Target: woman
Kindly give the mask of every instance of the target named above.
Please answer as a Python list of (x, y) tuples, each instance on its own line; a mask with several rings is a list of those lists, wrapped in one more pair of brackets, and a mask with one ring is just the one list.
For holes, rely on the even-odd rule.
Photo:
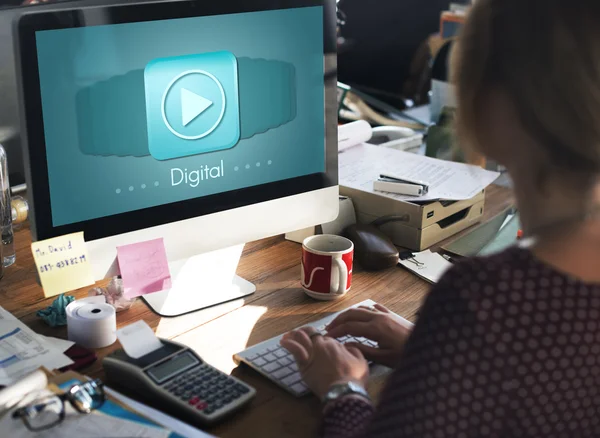
[[(332, 437), (600, 437), (600, 25), (600, 2), (552, 0), (477, 0), (468, 18), (453, 57), (453, 75), (457, 87), (459, 132), (462, 144), (506, 166), (513, 180), (522, 224), (530, 245), (511, 248), (497, 255), (467, 260), (454, 266), (431, 291), (411, 335), (383, 308), (349, 310), (329, 326), (327, 338), (306, 329), (289, 333), (281, 343), (295, 356), (307, 383), (317, 396), (331, 399), (324, 406), (323, 435)], [(395, 367), (377, 407), (359, 392), (369, 373), (365, 358)], [(332, 338), (348, 334), (366, 337), (379, 342), (379, 350), (357, 345), (346, 349)]]

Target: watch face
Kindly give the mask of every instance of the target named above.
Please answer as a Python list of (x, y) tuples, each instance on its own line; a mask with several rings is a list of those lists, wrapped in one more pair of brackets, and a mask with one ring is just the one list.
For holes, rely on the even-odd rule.
[(347, 385), (348, 388), (354, 392), (363, 392), (363, 388), (358, 385), (354, 382), (348, 382)]
[(337, 385), (333, 387), (330, 393), (331, 397), (333, 398), (337, 398), (344, 394), (348, 392), (348, 388), (349, 389), (347, 384), (343, 384), (341, 385)]

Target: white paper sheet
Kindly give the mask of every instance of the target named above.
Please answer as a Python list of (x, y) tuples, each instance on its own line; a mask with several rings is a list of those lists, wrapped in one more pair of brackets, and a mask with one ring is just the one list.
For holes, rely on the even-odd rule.
[[(10, 411), (0, 419), (0, 428), (3, 436), (14, 438), (53, 438), (57, 437), (116, 438), (128, 437), (135, 438), (167, 438), (170, 434), (170, 430), (146, 425), (140, 423), (106, 415), (100, 412), (93, 412), (87, 415), (76, 412), (70, 405), (65, 403), (66, 417), (61, 423), (45, 431), (37, 432), (31, 432), (26, 428), (21, 419), (13, 419)], [(27, 396), (20, 405), (21, 406), (42, 396), (53, 394), (48, 390), (43, 390)]]
[(62, 352), (64, 352), (69, 349), (69, 348), (75, 344), (75, 342), (63, 339), (52, 337), (41, 335), (39, 335), (41, 339), (42, 339), (50, 345), (58, 350)]
[[(401, 151), (364, 144), (345, 150), (339, 154), (339, 183), (344, 186), (404, 201), (455, 200), (471, 199), (495, 180), (500, 174), (475, 166), (441, 160)], [(429, 191), (426, 195), (417, 197), (377, 191), (373, 190), (373, 182), (378, 179), (381, 174), (425, 182), (429, 187)]]
[(74, 362), (59, 349), (45, 343), (40, 336), (0, 306), (0, 385), (8, 385), (42, 366), (51, 370), (64, 367)]
[(132, 399), (110, 388), (105, 387), (105, 391), (113, 397), (125, 404), (134, 410), (161, 425), (178, 434), (187, 438), (214, 438), (214, 436), (210, 435), (187, 424), (160, 411)]
[(414, 259), (400, 260), (398, 263), (407, 268), (418, 276), (433, 284), (437, 283), (443, 275), (452, 265), (452, 264), (437, 253), (433, 253), (429, 250), (427, 250), (422, 252), (414, 254)]
[(155, 334), (146, 322), (141, 320), (117, 330), (117, 336), (121, 344), (127, 355), (135, 359), (137, 359), (161, 348), (162, 344)]

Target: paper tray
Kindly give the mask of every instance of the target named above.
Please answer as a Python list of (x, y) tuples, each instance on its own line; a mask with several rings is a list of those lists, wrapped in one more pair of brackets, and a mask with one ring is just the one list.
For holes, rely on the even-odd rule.
[[(483, 200), (461, 210), (453, 215), (449, 216), (438, 222), (424, 228), (416, 228), (404, 222), (393, 222), (382, 225), (380, 229), (389, 237), (395, 245), (415, 251), (421, 251), (479, 222), (484, 212), (484, 202)], [(368, 214), (362, 213), (358, 213), (358, 221), (362, 223), (369, 223), (378, 218)]]

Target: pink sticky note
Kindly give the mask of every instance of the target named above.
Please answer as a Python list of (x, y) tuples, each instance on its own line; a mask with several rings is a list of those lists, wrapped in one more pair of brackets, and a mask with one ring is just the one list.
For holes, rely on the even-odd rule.
[(117, 257), (123, 283), (125, 298), (133, 298), (142, 295), (157, 292), (171, 287), (171, 278), (163, 238), (117, 247)]

